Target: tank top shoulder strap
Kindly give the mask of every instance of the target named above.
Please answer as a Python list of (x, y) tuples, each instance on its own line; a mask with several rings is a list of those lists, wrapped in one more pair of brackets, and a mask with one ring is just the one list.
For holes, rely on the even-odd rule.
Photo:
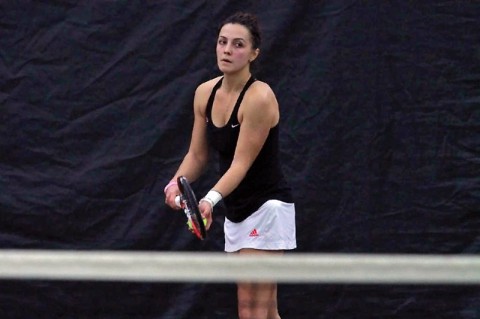
[(245, 85), (240, 94), (237, 100), (235, 105), (231, 116), (229, 121), (233, 123), (231, 124), (235, 124), (234, 121), (237, 122), (238, 122), (238, 112), (240, 105), (243, 100), (244, 96), (246, 92), (253, 82), (257, 81), (256, 80), (253, 76), (251, 76)]
[(213, 88), (208, 100), (206, 108), (206, 112), (205, 112), (207, 119), (211, 120), (211, 113), (213, 105), (213, 102), (215, 98), (216, 92), (221, 85), (223, 80), (223, 76), (215, 85)]

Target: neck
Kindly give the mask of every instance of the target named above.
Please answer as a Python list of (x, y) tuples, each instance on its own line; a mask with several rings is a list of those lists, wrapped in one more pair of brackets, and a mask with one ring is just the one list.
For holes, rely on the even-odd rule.
[(237, 91), (241, 91), (250, 77), (251, 77), (251, 75), (248, 69), (243, 72), (234, 74), (224, 74), (224, 78), (222, 84), (223, 89), (228, 92)]

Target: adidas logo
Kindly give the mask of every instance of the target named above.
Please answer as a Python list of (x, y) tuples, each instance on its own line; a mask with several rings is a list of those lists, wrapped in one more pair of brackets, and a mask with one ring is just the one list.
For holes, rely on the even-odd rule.
[(258, 237), (259, 235), (256, 229), (254, 229), (250, 232), (249, 237)]

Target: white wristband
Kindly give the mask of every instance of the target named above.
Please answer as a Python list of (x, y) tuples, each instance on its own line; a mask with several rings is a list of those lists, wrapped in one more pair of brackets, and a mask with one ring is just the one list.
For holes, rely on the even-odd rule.
[(219, 192), (214, 190), (210, 190), (202, 200), (206, 200), (207, 201), (212, 205), (212, 209), (221, 199), (222, 201), (222, 196)]

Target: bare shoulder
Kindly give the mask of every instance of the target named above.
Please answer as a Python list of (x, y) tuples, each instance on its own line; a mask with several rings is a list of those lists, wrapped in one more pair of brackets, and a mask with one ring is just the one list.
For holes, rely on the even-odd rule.
[(214, 78), (209, 80), (202, 83), (196, 88), (195, 95), (199, 97), (201, 97), (207, 95), (207, 99), (208, 97), (216, 83), (220, 80), (221, 76), (218, 77)]
[(258, 80), (253, 83), (248, 91), (248, 101), (255, 105), (259, 105), (259, 104), (276, 108), (278, 105), (276, 97), (274, 92), (270, 86), (266, 83)]
[(243, 108), (240, 112), (239, 116), (243, 119), (248, 119), (251, 121), (258, 122), (260, 121), (271, 127), (272, 127), (278, 123), (279, 117), (279, 106), (275, 95), (271, 87), (267, 83), (260, 81), (255, 81), (251, 86), (247, 92), (244, 99), (246, 103), (242, 103)]
[(198, 112), (203, 116), (205, 111), (208, 100), (211, 92), (216, 83), (220, 80), (221, 77), (216, 77), (200, 84), (196, 89), (195, 91), (194, 102), (194, 107), (197, 113)]

